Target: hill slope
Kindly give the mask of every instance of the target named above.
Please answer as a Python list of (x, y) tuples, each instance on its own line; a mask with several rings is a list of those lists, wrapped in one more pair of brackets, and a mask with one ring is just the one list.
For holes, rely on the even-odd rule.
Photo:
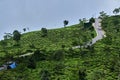
[[(57, 46), (59, 46), (60, 47), (56, 48), (56, 45), (51, 48), (51, 47), (44, 43), (41, 43), (46, 45), (46, 47), (39, 51), (39, 47), (40, 48), (42, 48), (42, 46), (36, 46), (39, 41), (37, 42), (38, 41), (35, 42), (34, 39), (33, 39), (29, 41), (36, 43), (35, 47), (38, 48), (38, 50), (34, 52), (34, 54), (30, 56), (21, 58), (14, 59), (12, 60), (17, 61), (18, 65), (18, 66), (16, 69), (0, 72), (0, 79), (3, 80), (7, 80), (9, 79), (14, 80), (18, 79), (27, 80), (43, 80), (47, 78), (49, 80), (87, 80), (118, 80), (120, 76), (120, 45), (120, 36), (119, 38), (120, 32), (120, 26), (119, 28), (120, 22), (120, 16), (109, 16), (111, 17), (106, 17), (102, 19), (102, 28), (105, 30), (106, 34), (107, 37), (99, 41), (92, 46), (90, 47), (78, 49), (65, 49), (67, 48), (62, 49), (61, 47), (62, 43), (60, 43), (61, 41), (63, 39), (59, 38), (58, 40), (60, 40), (59, 44)], [(60, 29), (55, 29), (56, 33), (62, 33), (61, 31), (64, 29), (64, 31), (67, 35), (69, 31), (73, 34), (73, 30), (77, 30), (83, 27), (75, 26), (71, 27), (65, 28)], [(38, 33), (40, 34), (42, 33), (38, 31), (38, 32), (33, 32), (25, 34), (22, 36), (22, 40), (27, 39), (27, 41), (26, 42), (30, 39), (30, 37)], [(49, 45), (52, 44), (54, 44), (54, 41), (52, 42), (46, 40), (50, 40), (50, 38), (45, 37), (42, 39), (47, 41)], [(82, 29), (81, 32), (82, 36), (85, 35), (86, 31), (90, 33), (91, 33), (88, 29), (84, 31)], [(1, 58), (0, 57), (1, 61), (0, 63), (3, 64), (7, 58)], [(34, 49), (29, 47), (24, 46), (27, 44), (25, 43), (22, 45), (25, 49)], [(65, 44), (65, 45), (69, 46), (68, 47), (72, 45), (68, 42), (69, 43), (68, 45), (66, 41)], [(42, 38), (41, 35), (38, 39), (38, 40)], [(58, 34), (57, 35), (53, 35), (53, 36), (57, 36)], [(19, 42), (22, 43), (23, 43), (23, 41)], [(21, 50), (25, 50), (23, 49), (21, 48)], [(53, 31), (51, 30), (52, 31), (47, 31), (49, 32)], [(78, 39), (78, 37), (75, 38)], [(82, 38), (83, 40), (85, 39), (83, 38)], [(17, 50), (19, 48), (18, 46)], [(52, 34), (55, 32), (51, 33)]]
[[(48, 51), (51, 50), (55, 50), (62, 49), (62, 46), (66, 48), (69, 48), (73, 46), (81, 44), (81, 45), (92, 39), (92, 37), (95, 36), (96, 35), (94, 30), (88, 30), (90, 29), (83, 30), (83, 27), (78, 24), (76, 25), (70, 26), (63, 28), (55, 29), (51, 29), (47, 31), (47, 36), (43, 37), (42, 36), (42, 32), (40, 31), (36, 31), (23, 34), (19, 43), (21, 45), (17, 46), (13, 46), (15, 45), (15, 43), (12, 39), (10, 40), (2, 41), (0, 42), (1, 44), (0, 49), (1, 47), (1, 54), (4, 54), (4, 50), (9, 53), (12, 54), (22, 54), (26, 52), (28, 50), (33, 50), (38, 49), (43, 50), (43, 49)], [(91, 36), (91, 34), (93, 34), (95, 35)], [(7, 44), (5, 46), (4, 42), (5, 43)], [(3, 46), (2, 44), (3, 42)], [(3, 47), (4, 44), (4, 48)]]

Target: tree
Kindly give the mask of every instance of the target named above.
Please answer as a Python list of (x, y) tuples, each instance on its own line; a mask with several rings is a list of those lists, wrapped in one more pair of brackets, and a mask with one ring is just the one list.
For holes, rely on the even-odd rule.
[(80, 26), (84, 26), (84, 23), (82, 19), (79, 19), (80, 24), (79, 22)]
[(18, 30), (14, 30), (13, 35), (13, 41), (14, 39), (17, 43), (21, 38), (21, 35), (19, 31)]
[(94, 17), (90, 18), (89, 22), (91, 23), (95, 23), (95, 19), (93, 18)]
[(64, 50), (59, 50), (55, 51), (55, 52), (53, 56), (53, 59), (57, 61), (63, 60), (65, 56), (64, 52), (62, 51)]
[(84, 28), (88, 28), (92, 27), (92, 23), (90, 22), (86, 23), (84, 23)]
[(36, 63), (34, 59), (33, 58), (29, 59), (29, 61), (27, 67), (31, 69), (35, 69), (36, 67)]
[(68, 26), (69, 21), (68, 20), (64, 20), (63, 24), (64, 22), (64, 28), (67, 24)]
[(107, 13), (106, 14), (103, 10), (102, 12), (101, 10), (99, 18), (102, 19), (108, 16)]
[(86, 72), (85, 71), (87, 70), (83, 69), (81, 71), (80, 69), (78, 73), (79, 77), (79, 80), (86, 80)]
[(23, 28), (24, 33), (26, 30), (26, 28)]
[(36, 61), (45, 60), (47, 58), (45, 54), (43, 54), (45, 53), (39, 50), (36, 50), (34, 53), (33, 57)]
[(85, 18), (81, 19), (79, 19), (80, 25), (80, 26), (84, 27), (84, 23), (87, 23), (87, 19)]
[(41, 28), (42, 33), (42, 37), (48, 36), (47, 35), (48, 32), (46, 28)]
[(113, 11), (114, 14), (118, 14), (120, 11), (120, 9), (119, 8), (115, 8)]

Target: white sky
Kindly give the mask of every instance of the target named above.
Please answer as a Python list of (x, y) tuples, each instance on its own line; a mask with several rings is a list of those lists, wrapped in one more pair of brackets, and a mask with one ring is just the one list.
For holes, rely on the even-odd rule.
[(120, 0), (0, 0), (0, 39), (2, 39), (5, 32), (9, 32), (11, 33), (16, 29), (22, 32), (22, 29), (26, 27), (29, 27), (30, 29), (30, 31), (36, 30), (40, 30), (43, 27), (50, 28), (54, 28), (63, 27), (63, 20), (69, 20), (69, 25), (75, 24), (79, 23), (79, 19), (84, 18), (89, 18), (93, 16), (96, 17), (99, 15), (99, 12), (104, 11), (108, 13), (108, 14), (112, 14), (113, 9), (119, 7), (120, 7)]

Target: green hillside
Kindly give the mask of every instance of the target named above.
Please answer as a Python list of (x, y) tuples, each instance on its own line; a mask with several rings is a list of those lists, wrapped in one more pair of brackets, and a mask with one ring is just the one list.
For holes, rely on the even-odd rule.
[[(47, 30), (47, 36), (43, 37), (42, 38), (42, 34), (41, 30), (32, 32), (27, 32), (29, 33), (22, 34), (21, 40), (19, 42), (19, 46), (14, 45), (16, 44), (14, 40), (10, 39), (11, 40), (5, 40), (0, 42), (2, 44), (0, 45), (1, 51), (1, 55), (4, 54), (6, 53), (4, 52), (8, 52), (10, 54), (22, 54), (27, 53), (25, 52), (29, 50), (33, 51), (37, 49), (42, 50), (48, 50), (46, 51), (53, 50), (57, 50), (62, 49), (62, 46), (67, 49), (73, 47), (71, 46), (76, 46), (80, 44), (82, 45), (88, 41), (92, 39), (91, 33), (92, 35), (93, 33), (95, 37), (96, 34), (94, 30), (84, 29), (83, 31), (83, 26), (80, 25), (82, 24), (75, 24), (77, 25), (70, 26), (63, 28), (55, 29), (51, 29)], [(3, 47), (4, 45), (4, 49)]]
[[(92, 39), (91, 34), (92, 33), (95, 31), (91, 31), (89, 30), (83, 31), (81, 26), (79, 24), (77, 25), (69, 26), (65, 28), (56, 29), (52, 29), (48, 30), (48, 35), (45, 37), (41, 37), (41, 33), (42, 35), (41, 31), (34, 32), (28, 33), (24, 35), (23, 36), (21, 42), (21, 44), (26, 44), (21, 46), (25, 46), (29, 47), (26, 45), (34, 44), (36, 48), (42, 49), (53, 50), (61, 49), (61, 46), (64, 45), (65, 45), (66, 48), (72, 47), (74, 45), (78, 45), (80, 41), (81, 45), (82, 43), (87, 41), (91, 39)], [(78, 43), (74, 44), (72, 44), (76, 41)], [(83, 37), (87, 35), (88, 35), (87, 37)]]
[[(15, 47), (13, 42), (13, 40), (8, 40), (7, 43), (10, 43), (5, 46), (1, 46), (1, 49), (5, 49), (6, 48), (8, 50), (2, 50), (0, 54), (3, 54), (8, 51), (9, 51), (15, 55), (19, 50), (22, 55), (25, 51), (29, 50), (33, 50), (35, 54), (25, 57), (18, 58), (14, 58), (6, 57), (0, 58), (0, 64), (2, 64), (9, 60), (12, 60), (17, 62), (18, 63), (18, 67), (14, 69), (2, 71), (0, 73), (0, 80), (18, 80), (16, 79), (25, 80), (119, 80), (120, 76), (120, 25), (120, 15), (115, 15), (117, 16), (105, 16), (102, 20), (102, 27), (104, 31), (105, 29), (106, 35), (107, 37), (99, 41), (93, 45), (86, 48), (74, 49), (74, 50), (70, 47), (80, 44), (84, 44), (84, 42), (88, 41), (92, 38), (91, 34), (96, 32), (93, 31), (95, 30), (87, 29), (82, 29), (84, 28), (79, 25), (81, 24), (70, 26), (65, 28), (55, 29), (48, 30), (48, 36), (44, 37), (41, 37), (42, 34), (41, 31), (37, 31), (28, 33), (22, 35), (22, 39), (20, 41), (19, 46)], [(65, 47), (61, 46), (65, 44)], [(10, 44), (11, 42), (12, 46)]]

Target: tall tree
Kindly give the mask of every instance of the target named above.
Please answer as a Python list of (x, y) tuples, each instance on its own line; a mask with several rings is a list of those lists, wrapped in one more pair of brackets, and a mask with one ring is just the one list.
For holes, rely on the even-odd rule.
[(14, 30), (13, 35), (13, 41), (14, 39), (17, 43), (21, 38), (21, 35), (19, 31), (18, 30)]
[(42, 37), (48, 36), (47, 35), (48, 32), (46, 28), (41, 28), (42, 33)]
[(24, 33), (26, 30), (26, 28), (23, 28)]
[(68, 26), (69, 21), (68, 20), (64, 20), (63, 22), (64, 24), (64, 28), (67, 24)]
[(93, 18), (94, 17), (90, 18), (89, 22), (91, 23), (95, 23), (95, 19)]

